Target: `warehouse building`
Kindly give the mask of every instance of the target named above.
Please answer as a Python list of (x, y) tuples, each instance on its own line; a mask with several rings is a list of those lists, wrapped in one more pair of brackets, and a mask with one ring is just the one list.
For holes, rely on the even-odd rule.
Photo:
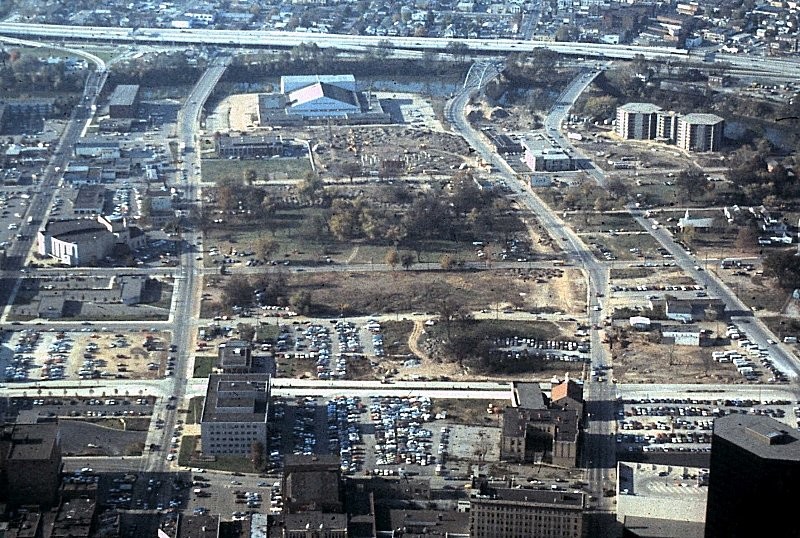
[(138, 112), (139, 96), (139, 85), (118, 85), (114, 90), (109, 101), (109, 115), (111, 119), (130, 118), (135, 118)]

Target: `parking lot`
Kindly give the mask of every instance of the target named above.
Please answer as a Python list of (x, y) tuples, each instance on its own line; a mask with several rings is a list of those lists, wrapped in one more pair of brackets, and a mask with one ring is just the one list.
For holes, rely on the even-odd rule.
[(270, 470), (278, 470), (286, 453), (307, 455), (320, 454), (335, 454), (340, 457), (342, 473), (354, 475), (402, 476), (407, 475), (445, 476), (451, 471), (447, 460), (452, 454), (459, 462), (452, 469), (460, 469), (464, 461), (496, 462), (499, 457), (499, 428), (453, 424), (448, 422), (444, 413), (436, 413), (434, 403), (427, 397), (376, 397), (364, 398), (341, 396), (330, 400), (307, 397), (293, 400), (275, 399), (273, 405), (276, 422), (284, 426), (271, 434), (268, 463)]
[(380, 323), (372, 319), (359, 324), (346, 320), (324, 321), (281, 325), (274, 349), (279, 375), (315, 377), (322, 380), (335, 379), (374, 378), (371, 370), (379, 365), (377, 359), (383, 357), (385, 353)]
[(714, 418), (736, 413), (766, 415), (781, 421), (793, 428), (799, 427), (797, 417), (800, 412), (797, 402), (788, 400), (776, 400), (760, 401), (744, 399), (702, 399), (647, 398), (636, 400), (627, 399), (619, 401), (616, 441), (619, 452), (709, 452)]
[(165, 333), (122, 333), (96, 332), (86, 326), (83, 331), (73, 332), (41, 331), (33, 328), (10, 333), (8, 340), (0, 346), (0, 367), (7, 382), (39, 381), (69, 379), (124, 378), (141, 379), (152, 379), (172, 373), (170, 366), (175, 360), (168, 352), (166, 343), (169, 335)]
[(16, 241), (35, 233), (38, 223), (27, 223), (27, 213), (31, 197), (34, 193), (34, 187), (1, 187), (0, 192), (0, 249), (7, 249)]

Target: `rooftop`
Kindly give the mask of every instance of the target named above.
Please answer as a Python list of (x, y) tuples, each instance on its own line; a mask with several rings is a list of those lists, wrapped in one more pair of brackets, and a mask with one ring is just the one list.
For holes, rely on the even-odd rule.
[(489, 490), (489, 495), (474, 495), (470, 498), (472, 502), (503, 502), (524, 503), (547, 506), (557, 505), (563, 507), (582, 510), (585, 503), (585, 494), (560, 491), (537, 490), (531, 489), (500, 488)]
[(343, 529), (347, 529), (347, 514), (341, 513), (324, 513), (320, 511), (305, 512), (286, 515), (284, 521), (285, 527), (287, 531), (292, 531), (310, 529), (330, 530)]
[(417, 510), (395, 509), (389, 512), (391, 530), (401, 530), (403, 538), (413, 538), (425, 536), (435, 537), (437, 536), (446, 537), (454, 534), (469, 535), (469, 513), (465, 512), (430, 510)]
[(512, 406), (524, 409), (545, 409), (546, 407), (542, 390), (538, 383), (526, 382), (512, 382)]
[(725, 120), (723, 118), (714, 114), (706, 113), (691, 113), (682, 117), (681, 119), (684, 123), (702, 125), (714, 125), (722, 122)]
[(13, 429), (10, 449), (7, 458), (9, 461), (18, 460), (48, 460), (58, 442), (58, 423), (41, 423), (39, 424), (16, 424)]
[(746, 450), (763, 459), (793, 461), (800, 461), (800, 434), (789, 426), (772, 418), (763, 416), (734, 414), (719, 418), (714, 421), (714, 438), (719, 437)]
[(630, 113), (649, 114), (653, 114), (662, 111), (662, 108), (656, 105), (651, 103), (635, 102), (631, 102), (620, 106), (619, 109)]
[(267, 418), (269, 386), (269, 374), (222, 374), (210, 376), (203, 411), (201, 422), (265, 422)]
[(176, 538), (216, 538), (219, 524), (219, 515), (192, 515), (190, 516), (182, 516), (179, 521), (177, 534)]
[(110, 106), (130, 106), (135, 102), (139, 89), (139, 85), (117, 85), (112, 94), (109, 102)]

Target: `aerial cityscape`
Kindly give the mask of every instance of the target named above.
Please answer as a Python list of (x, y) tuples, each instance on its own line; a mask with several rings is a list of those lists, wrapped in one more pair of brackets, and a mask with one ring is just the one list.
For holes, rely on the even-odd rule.
[(785, 506), (800, 476), (800, 8), (798, 1), (571, 2), (443, 0), (173, 1), (1, 0), (0, 16), (0, 538), (703, 538), (800, 536), (800, 528)]

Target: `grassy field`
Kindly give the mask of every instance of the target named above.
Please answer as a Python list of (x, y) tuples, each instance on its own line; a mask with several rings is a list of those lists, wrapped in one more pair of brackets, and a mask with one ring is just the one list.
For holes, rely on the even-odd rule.
[(301, 179), (312, 169), (308, 158), (277, 158), (275, 159), (251, 160), (225, 159), (203, 159), (201, 168), (203, 181), (208, 182), (217, 182), (226, 178), (242, 179), (247, 170), (254, 170), (258, 181), (273, 179)]
[[(392, 245), (370, 244), (360, 241), (338, 241), (329, 237), (321, 238), (305, 228), (308, 222), (320, 217), (327, 218), (327, 210), (314, 207), (278, 211), (266, 226), (255, 226), (251, 223), (239, 225), (227, 222), (218, 227), (212, 226), (206, 234), (206, 245), (218, 247), (220, 252), (226, 253), (233, 249), (240, 251), (255, 250), (258, 239), (269, 232), (278, 244), (278, 250), (270, 256), (276, 260), (285, 260), (291, 263), (310, 264), (323, 263), (328, 256), (337, 263), (376, 264), (383, 263)], [(415, 263), (438, 263), (445, 253), (460, 261), (479, 261), (477, 251), (471, 241), (428, 240), (419, 242), (419, 246), (412, 250), (401, 245), (398, 249), (401, 253), (408, 252), (413, 254)], [(485, 237), (481, 239), (497, 253), (503, 249), (495, 237)], [(206, 254), (206, 264), (213, 265), (213, 258)], [(518, 222), (514, 229), (523, 229), (522, 223)]]
[(198, 424), (200, 421), (203, 406), (204, 402), (204, 397), (200, 396), (190, 398), (187, 408), (188, 410), (186, 418), (186, 424)]
[(215, 457), (214, 461), (200, 460), (195, 460), (193, 457), (197, 448), (199, 451), (199, 436), (183, 436), (178, 457), (178, 465), (185, 467), (191, 467), (196, 466), (214, 470), (222, 471), (250, 473), (254, 472), (253, 466), (247, 457), (226, 456), (219, 456)]
[(207, 378), (212, 372), (213, 367), (216, 357), (214, 356), (196, 356), (194, 364), (193, 375), (194, 378)]

